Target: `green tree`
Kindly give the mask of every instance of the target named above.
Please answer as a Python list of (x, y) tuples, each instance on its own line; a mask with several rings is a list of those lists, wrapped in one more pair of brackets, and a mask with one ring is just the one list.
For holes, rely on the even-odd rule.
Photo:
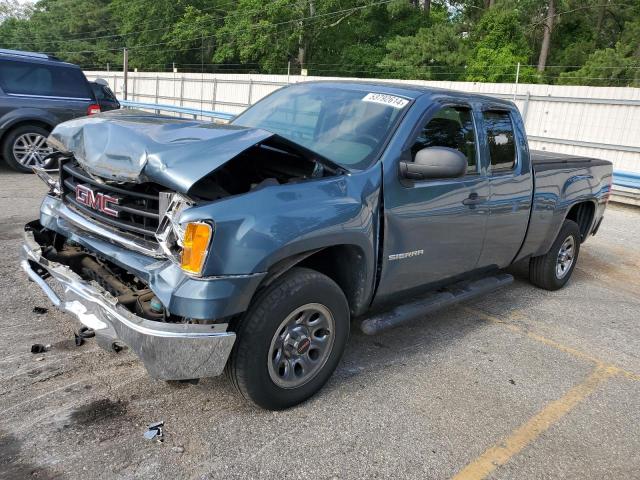
[(586, 84), (598, 86), (629, 86), (640, 87), (640, 45), (637, 41), (640, 37), (640, 19), (626, 23), (620, 39), (613, 48), (605, 48), (597, 50), (590, 55), (582, 67), (574, 71), (561, 73), (559, 77), (559, 84)]
[(387, 54), (379, 65), (388, 69), (389, 73), (404, 78), (410, 78), (436, 80), (457, 80), (464, 71), (464, 66), (467, 59), (465, 52), (466, 43), (454, 25), (443, 22), (426, 27), (420, 28), (416, 34), (411, 36), (397, 36), (387, 43)]
[(116, 30), (109, 12), (109, 0), (41, 0), (33, 6), (26, 18), (11, 18), (0, 25), (0, 45), (9, 48), (31, 51), (49, 52), (69, 61), (88, 67), (99, 66), (103, 68), (107, 62), (113, 63), (117, 58), (112, 48), (117, 41), (111, 34)]
[(520, 71), (520, 81), (527, 82), (536, 81), (537, 77), (533, 69), (528, 66), (532, 51), (525, 37), (523, 28), (519, 22), (517, 13), (513, 10), (507, 10), (496, 8), (491, 8), (484, 14), (470, 38), (470, 43), (473, 47), (467, 66), (465, 79), (471, 81), (500, 82), (511, 82), (515, 81), (516, 67), (518, 63), (524, 65)]

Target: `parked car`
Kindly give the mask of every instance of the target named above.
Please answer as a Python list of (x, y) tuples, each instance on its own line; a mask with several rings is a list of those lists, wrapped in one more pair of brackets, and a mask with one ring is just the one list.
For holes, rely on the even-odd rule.
[(122, 108), (116, 96), (110, 88), (108, 84), (104, 79), (99, 78), (94, 81), (90, 82), (93, 93), (100, 107), (100, 111), (104, 112)]
[(53, 151), (46, 143), (46, 139), (53, 127), (62, 122), (71, 119), (100, 112), (100, 107), (95, 98), (88, 81), (79, 67), (45, 54), (0, 49), (0, 152), (6, 163), (13, 169), (23, 172), (31, 172), (33, 167), (45, 167), (45, 157)]
[[(123, 110), (63, 123), (50, 136), (51, 145), (60, 151), (60, 179), (45, 178), (52, 189), (43, 202), (39, 219), (26, 225), (22, 267), (56, 304), (79, 319), (106, 349), (132, 348), (155, 379), (180, 380), (217, 376), (225, 369), (240, 394), (265, 408), (278, 409), (295, 405), (317, 392), (331, 375), (347, 345), (352, 321), (370, 335), (510, 283), (514, 278), (501, 270), (519, 261), (528, 259), (532, 284), (551, 291), (563, 287), (572, 275), (582, 243), (598, 231), (611, 190), (612, 166), (608, 161), (529, 151), (522, 118), (513, 103), (499, 99), (420, 86), (362, 82), (301, 83), (280, 89), (245, 111), (228, 126)], [(59, 284), (55, 292), (47, 282)]]

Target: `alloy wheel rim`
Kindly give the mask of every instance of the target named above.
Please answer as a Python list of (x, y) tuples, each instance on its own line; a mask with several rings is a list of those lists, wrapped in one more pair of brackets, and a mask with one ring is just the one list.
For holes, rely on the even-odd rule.
[(43, 167), (45, 157), (54, 151), (46, 145), (46, 137), (37, 133), (26, 133), (19, 136), (15, 141), (12, 149), (14, 157), (23, 167)]
[(573, 236), (568, 236), (564, 241), (561, 246), (558, 255), (556, 265), (556, 277), (560, 279), (564, 278), (570, 270), (575, 258), (575, 241)]
[(297, 308), (286, 317), (276, 330), (270, 345), (267, 361), (270, 378), (277, 386), (288, 389), (300, 387), (315, 378), (325, 365), (331, 353), (335, 337), (335, 320), (329, 309), (324, 305), (316, 303), (310, 303)]

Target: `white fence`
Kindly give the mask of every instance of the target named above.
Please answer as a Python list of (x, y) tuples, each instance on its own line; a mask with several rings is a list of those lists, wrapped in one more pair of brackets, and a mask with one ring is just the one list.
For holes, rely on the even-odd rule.
[[(466, 82), (449, 82), (397, 80), (393, 82), (425, 85), (478, 93), (515, 100), (523, 116), (532, 148), (564, 153), (596, 157), (612, 161), (616, 170), (640, 174), (640, 89), (634, 88), (536, 85), (532, 84), (497, 84)], [(289, 83), (314, 80), (326, 80), (331, 78), (276, 75), (253, 75), (132, 72), (128, 74), (127, 99), (132, 101), (169, 104), (196, 109), (221, 111), (236, 114), (276, 89)], [(119, 98), (123, 98), (124, 89), (123, 72), (85, 72), (89, 79), (101, 78), (106, 79)]]

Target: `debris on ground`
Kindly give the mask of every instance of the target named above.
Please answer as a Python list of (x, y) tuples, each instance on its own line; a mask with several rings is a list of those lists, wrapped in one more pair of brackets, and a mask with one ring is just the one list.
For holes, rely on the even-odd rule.
[(171, 450), (176, 453), (177, 453), (181, 454), (185, 452), (183, 451), (185, 450), (183, 446), (173, 446)]
[(75, 343), (77, 347), (83, 345), (85, 339), (91, 338), (95, 337), (95, 331), (87, 326), (82, 326), (78, 331), (74, 333)]
[(31, 353), (36, 354), (44, 353), (51, 347), (50, 345), (38, 344), (33, 344), (31, 347)]
[(145, 439), (150, 440), (156, 439), (156, 441), (161, 442), (163, 441), (163, 431), (162, 426), (163, 428), (164, 422), (160, 421), (148, 425), (146, 430), (143, 435)]
[(48, 309), (44, 307), (34, 306), (32, 312), (38, 314), (46, 314), (48, 311)]

